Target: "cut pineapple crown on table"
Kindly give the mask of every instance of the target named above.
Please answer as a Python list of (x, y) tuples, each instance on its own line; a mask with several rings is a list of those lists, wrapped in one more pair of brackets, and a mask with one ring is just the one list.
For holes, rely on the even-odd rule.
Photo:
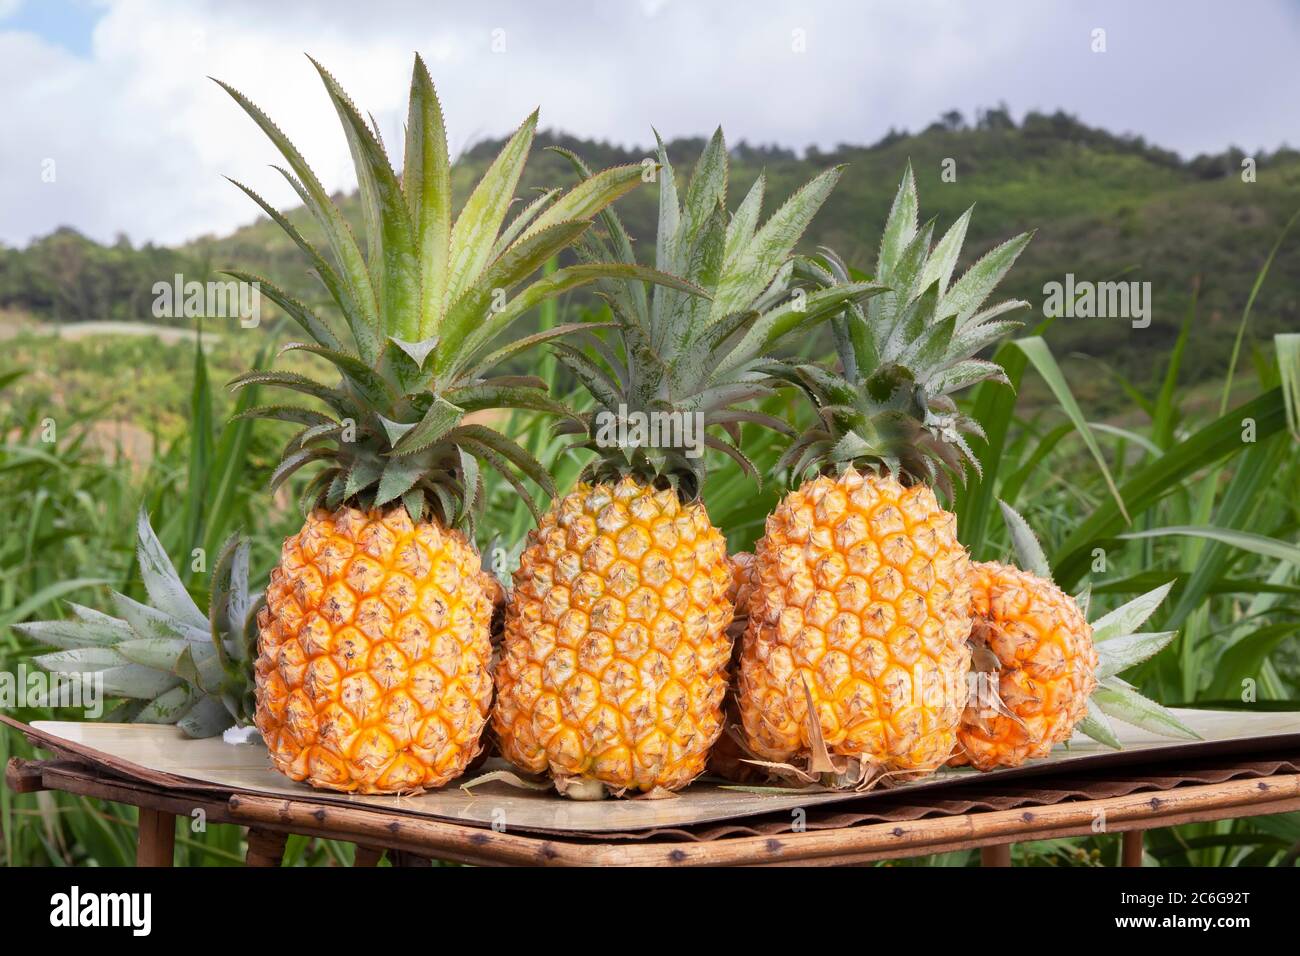
[(13, 625), (18, 632), (43, 645), (62, 649), (33, 658), (40, 667), (78, 679), (84, 674), (95, 674), (108, 698), (125, 698), (127, 702), (106, 715), (106, 719), (144, 723), (175, 724), (190, 737), (212, 737), (233, 726), (252, 724), (254, 708), (251, 662), (256, 652), (256, 612), (262, 597), (248, 588), (249, 543), (233, 536), (221, 550), (212, 576), (210, 607), (206, 617), (188, 594), (142, 509), (137, 519), (137, 559), (149, 601), (148, 605), (112, 591), (116, 617), (72, 603), (73, 619)]

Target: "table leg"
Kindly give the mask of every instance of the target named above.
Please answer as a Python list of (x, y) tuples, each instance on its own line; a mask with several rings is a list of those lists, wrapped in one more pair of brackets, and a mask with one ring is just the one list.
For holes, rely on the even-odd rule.
[(1012, 865), (1011, 852), (1011, 844), (1001, 844), (981, 848), (981, 865), (985, 867), (1008, 867)]
[(433, 864), (430, 858), (405, 851), (399, 851), (395, 850), (390, 852), (389, 856), (390, 862), (393, 867), (429, 867)]
[(385, 848), (357, 844), (355, 850), (354, 867), (377, 867), (385, 852)]
[(174, 866), (175, 814), (140, 806), (138, 814), (138, 829), (136, 865), (142, 867), (169, 867)]
[(282, 865), (287, 835), (281, 832), (250, 827), (247, 836), (248, 848), (244, 865), (252, 867), (278, 867)]
[(1143, 830), (1133, 830), (1122, 833), (1122, 867), (1143, 867)]

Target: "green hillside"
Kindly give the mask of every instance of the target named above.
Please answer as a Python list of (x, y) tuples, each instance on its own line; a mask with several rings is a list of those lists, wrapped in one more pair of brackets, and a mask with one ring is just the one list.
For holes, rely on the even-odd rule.
[[(1223, 368), (1254, 278), (1291, 215), (1300, 208), (1300, 153), (1290, 150), (1257, 156), (1257, 180), (1243, 183), (1239, 150), (1185, 161), (1140, 140), (1087, 127), (1064, 115), (1031, 114), (1017, 125), (1004, 110), (990, 110), (971, 126), (952, 113), (918, 134), (892, 133), (873, 146), (842, 146), (829, 153), (810, 148), (802, 158), (789, 149), (733, 145), (733, 195), (741, 195), (761, 169), (766, 172), (772, 204), (781, 200), (820, 167), (848, 165), (836, 194), (813, 223), (805, 248), (828, 244), (866, 272), (872, 267), (876, 234), (905, 163), (912, 160), (925, 213), (944, 228), (971, 203), (978, 204), (965, 248), (976, 257), (1000, 239), (1024, 229), (1036, 229), (1036, 238), (1009, 278), (1006, 290), (1034, 305), (1022, 318), (1031, 325), (1042, 319), (1043, 285), (1072, 273), (1077, 280), (1151, 282), (1151, 327), (1137, 330), (1123, 318), (1060, 318), (1046, 332), (1059, 356), (1081, 353), (1102, 360), (1140, 382), (1156, 373), (1187, 311), (1193, 285), (1199, 282), (1198, 323), (1184, 368), (1189, 381), (1212, 378)], [(0, 306), (55, 321), (147, 318), (148, 288), (158, 277), (235, 267), (266, 275), (313, 303), (323, 299), (295, 249), (275, 225), (263, 219), (226, 237), (204, 238), (177, 250), (94, 245), (65, 229), (21, 251), (0, 249)], [(1300, 326), (1300, 240), (1300, 234), (1284, 244), (1253, 310), (1251, 333), (1259, 338)], [(568, 146), (597, 167), (644, 160), (649, 149), (624, 149), (545, 132), (536, 144)], [(566, 159), (538, 149), (527, 169), (520, 195), (572, 177)], [(619, 205), (633, 236), (648, 237), (654, 222), (655, 189), (636, 190)], [(461, 156), (455, 180), (459, 201), (500, 145), (485, 140)], [(704, 143), (698, 139), (673, 141), (668, 148), (678, 164), (688, 167)], [(311, 237), (315, 227), (299, 209), (291, 217)], [(341, 198), (345, 213), (355, 220), (355, 201)], [(944, 181), (945, 166), (955, 171), (955, 181)], [(1088, 396), (1105, 406), (1105, 394)]]

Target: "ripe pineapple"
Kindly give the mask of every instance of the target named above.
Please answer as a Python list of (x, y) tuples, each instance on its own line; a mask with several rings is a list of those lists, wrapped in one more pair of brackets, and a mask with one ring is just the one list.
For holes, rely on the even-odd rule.
[[(693, 296), (660, 286), (650, 296), (641, 282), (604, 282), (597, 286), (612, 306), (614, 331), (588, 354), (562, 343), (556, 353), (591, 395), (596, 407), (569, 431), (583, 432), (576, 444), (597, 454), (574, 489), (553, 504), (524, 549), (507, 612), (493, 724), (505, 756), (527, 772), (552, 774), (560, 791), (577, 797), (684, 787), (704, 769), (709, 749), (720, 732), (731, 645), (726, 629), (732, 618), (725, 538), (712, 524), (700, 497), (704, 460), (671, 440), (642, 435), (621, 446), (606, 440), (616, 422), (635, 424), (640, 413), (665, 413), (706, 426), (721, 425), (735, 438), (741, 421), (789, 429), (773, 419), (734, 406), (768, 389), (758, 360), (775, 342), (798, 325), (825, 318), (874, 289), (864, 284), (851, 284), (798, 297), (791, 293), (789, 252), (840, 174), (831, 169), (806, 185), (761, 228), (762, 175), (733, 217), (726, 213), (727, 156), (720, 129), (705, 148), (680, 206), (675, 174), (660, 143), (660, 209), (656, 266), (699, 285), (706, 295)], [(630, 241), (617, 217), (606, 213), (607, 239), (585, 239), (578, 249), (584, 258), (634, 262)], [(703, 442), (752, 468), (736, 446), (711, 434)], [(570, 156), (582, 177), (590, 176), (580, 159)]]
[(750, 552), (739, 552), (729, 557), (729, 567), (731, 578), (727, 594), (728, 599), (733, 605), (735, 619), (747, 618), (756, 581), (754, 575), (754, 554)]
[(449, 163), (440, 105), (424, 65), (417, 56), (412, 79), (403, 170), (398, 178), (378, 138), (328, 72), (316, 65), (343, 125), (356, 167), (366, 229), (366, 256), (306, 162), (272, 122), (240, 93), (222, 84), (279, 148), (292, 172), (284, 172), (328, 239), (334, 258), (328, 262), (284, 217), (249, 189), (243, 188), (307, 255), (349, 328), (350, 347), (326, 321), (266, 281), (242, 273), (303, 328), (313, 342), (286, 346), (319, 356), (334, 365), (341, 378), (334, 386), (289, 373), (254, 371), (235, 379), (235, 386), (266, 385), (308, 394), (330, 412), (276, 404), (247, 414), (300, 424), (271, 480), (273, 490), (304, 465), (321, 466), (302, 494), (308, 515), (301, 531), (286, 540), (259, 618), (255, 718), (275, 766), (291, 778), (329, 789), (361, 793), (410, 792), (442, 785), (459, 775), (478, 751), (492, 696), (489, 629), (493, 601), (472, 540), (474, 507), (483, 494), (478, 459), (496, 468), (524, 494), (520, 472), (550, 490), (552, 483), (539, 464), (512, 440), (465, 416), (506, 406), (563, 413), (534, 378), (516, 376), (484, 377), (492, 366), (547, 335), (524, 338), (487, 353), (492, 343), (524, 312), (548, 297), (604, 276), (658, 277), (629, 266), (596, 264), (564, 269), (526, 286), (529, 276), (588, 229), (593, 215), (640, 182), (640, 166), (609, 169), (566, 192), (551, 190), (527, 206), (502, 230), (534, 134), (536, 113), (513, 135), (452, 221)]
[(1018, 766), (1029, 760), (1047, 756), (1054, 745), (1068, 740), (1076, 727), (1101, 742), (1119, 747), (1105, 717), (1106, 713), (1162, 734), (1195, 738), (1195, 734), (1160, 706), (1145, 698), (1115, 675), (1150, 657), (1172, 641), (1177, 632), (1132, 633), (1155, 611), (1172, 586), (1166, 585), (1139, 597), (1090, 626), (1083, 607), (1052, 582), (1046, 559), (1024, 519), (1005, 504), (1001, 506), (1021, 563), (1029, 570), (995, 562), (974, 564), (971, 582), (974, 692), (962, 715), (952, 766), (969, 764), (982, 771)]
[[(1022, 302), (980, 307), (1030, 238), (1023, 234), (999, 246), (950, 284), (969, 218), (968, 210), (932, 249), (933, 222), (918, 227), (915, 184), (909, 166), (893, 204), (881, 244), (875, 279), (890, 290), (846, 311), (834, 323), (840, 373), (809, 365), (787, 367), (783, 374), (812, 400), (821, 421), (791, 444), (784, 459), (797, 477), (814, 468), (819, 474), (790, 493), (769, 517), (753, 563), (754, 584), (740, 663), (737, 700), (748, 749), (777, 774), (837, 786), (864, 785), (883, 773), (927, 773), (941, 766), (951, 753), (965, 700), (971, 622), (969, 557), (956, 536), (956, 517), (941, 506), (931, 485), (951, 495), (949, 472), (959, 473), (974, 458), (962, 435), (979, 427), (958, 413), (950, 393), (980, 380), (1004, 377), (999, 366), (972, 357), (1014, 323), (996, 319)], [(848, 269), (829, 251), (825, 263), (808, 265), (827, 288), (849, 280)]]

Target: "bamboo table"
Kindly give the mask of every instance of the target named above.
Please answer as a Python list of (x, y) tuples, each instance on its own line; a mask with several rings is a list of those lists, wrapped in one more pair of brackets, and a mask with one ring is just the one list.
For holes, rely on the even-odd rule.
[(1300, 810), (1300, 750), (1292, 746), (1276, 752), (1165, 763), (1141, 774), (1115, 772), (1077, 776), (1046, 776), (994, 787), (989, 780), (977, 788), (926, 794), (888, 794), (809, 810), (806, 828), (795, 830), (787, 818), (733, 821), (644, 833), (604, 834), (513, 832), (365, 806), (239, 792), (181, 793), (80, 760), (9, 761), (5, 783), (17, 793), (55, 790), (139, 807), (138, 866), (171, 866), (177, 817), (202, 809), (208, 822), (248, 827), (247, 865), (279, 866), (288, 835), (299, 834), (356, 843), (356, 866), (376, 865), (386, 851), (395, 866), (426, 866), (432, 858), (479, 865), (614, 866), (671, 865), (841, 865), (980, 848), (984, 865), (1009, 865), (1012, 843), (1105, 833), (1123, 833), (1123, 866), (1141, 866), (1144, 829)]

